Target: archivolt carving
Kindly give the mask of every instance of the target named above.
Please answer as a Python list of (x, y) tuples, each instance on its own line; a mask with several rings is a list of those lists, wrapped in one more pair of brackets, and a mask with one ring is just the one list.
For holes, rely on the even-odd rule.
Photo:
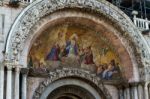
[[(149, 80), (150, 78), (150, 66), (146, 67), (145, 66), (142, 70), (141, 75), (141, 79), (143, 80)], [(144, 78), (145, 78), (146, 79), (144, 79)]]
[(123, 30), (128, 32), (129, 34), (133, 39), (137, 45), (139, 49), (138, 49), (141, 54), (142, 58), (143, 58), (143, 62), (145, 66), (149, 65), (150, 61), (148, 48), (145, 42), (137, 28), (134, 26), (130, 19), (115, 7), (107, 2), (102, 0), (101, 1), (93, 0), (38, 0), (32, 4), (26, 9), (24, 10), (22, 15), (14, 24), (14, 28), (12, 28), (11, 32), (9, 36), (11, 36), (8, 38), (11, 38), (9, 42), (8, 40), (6, 51), (11, 55), (8, 56), (13, 56), (12, 53), (13, 55), (12, 51), (14, 50), (18, 52), (18, 51), (22, 51), (22, 46), (23, 46), (25, 41), (29, 36), (30, 30), (33, 25), (44, 16), (55, 11), (59, 9), (62, 9), (67, 7), (72, 8), (76, 7), (79, 8), (86, 8), (94, 10), (104, 14), (110, 16), (117, 21), (121, 25)]
[(89, 81), (93, 82), (93, 84), (94, 84), (101, 90), (102, 90), (105, 95), (107, 99), (111, 99), (111, 97), (109, 93), (105, 87), (104, 86), (100, 78), (96, 77), (96, 75), (91, 73), (91, 72), (80, 69), (74, 68), (61, 68), (63, 69), (58, 69), (54, 71), (49, 73), (49, 76), (45, 81), (41, 82), (41, 83), (37, 89), (36, 90), (33, 96), (33, 99), (40, 99), (41, 94), (42, 94), (48, 85), (57, 80), (62, 79), (60, 78), (71, 77), (77, 77), (85, 79)]
[(150, 66), (150, 50), (146, 43), (146, 42), (140, 33), (140, 31), (135, 27), (130, 19), (121, 11), (117, 8), (111, 4), (103, 0), (97, 1), (99, 0), (37, 0), (23, 11), (15, 22), (9, 34), (8, 41), (6, 45), (6, 53), (8, 53), (10, 59), (14, 58), (13, 53), (14, 52), (19, 54), (23, 49), (24, 43), (29, 36), (31, 35), (29, 31), (35, 23), (43, 17), (57, 10), (65, 8), (85, 8), (93, 10), (103, 14), (107, 16), (118, 23), (122, 28), (123, 31), (127, 31), (124, 33), (126, 33), (133, 39), (130, 41), (133, 41), (137, 48), (137, 51), (141, 56), (142, 61), (144, 66)]

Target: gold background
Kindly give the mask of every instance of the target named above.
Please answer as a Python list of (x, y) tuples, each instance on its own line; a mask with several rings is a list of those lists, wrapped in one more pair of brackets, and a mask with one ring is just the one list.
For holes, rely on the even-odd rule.
[(60, 26), (51, 27), (43, 32), (36, 40), (33, 44), (33, 46), (32, 46), (28, 57), (32, 58), (32, 59), (34, 66), (37, 66), (34, 63), (44, 62), (45, 60), (45, 58), (50, 51), (55, 42), (59, 43), (59, 46), (61, 46), (65, 45), (66, 41), (74, 34), (75, 34), (79, 37), (78, 38), (77, 42), (79, 46), (79, 49), (83, 48), (84, 49), (86, 47), (91, 46), (92, 51), (93, 53), (94, 59), (93, 59), (97, 67), (98, 66), (101, 64), (109, 63), (113, 58), (117, 63), (121, 64), (119, 58), (115, 52), (114, 48), (113, 47), (107, 38), (104, 37), (102, 33), (95, 31), (90, 28), (76, 25), (58, 25)]

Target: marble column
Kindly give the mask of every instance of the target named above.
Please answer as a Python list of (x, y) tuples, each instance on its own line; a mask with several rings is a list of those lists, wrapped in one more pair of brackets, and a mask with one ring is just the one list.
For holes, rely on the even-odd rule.
[(136, 85), (133, 84), (131, 87), (131, 99), (138, 99), (138, 90), (136, 86)]
[(150, 99), (150, 83), (148, 87), (149, 99)]
[(22, 71), (22, 83), (21, 96), (22, 94), (21, 99), (27, 99), (27, 81), (28, 69), (26, 68), (22, 68), (21, 73)]
[(19, 84), (20, 80), (20, 68), (21, 67), (17, 66), (15, 68), (15, 90), (14, 99), (19, 99), (19, 93), (20, 93), (19, 89), (20, 83)]
[(121, 89), (119, 89), (119, 99), (124, 99), (123, 90)]
[(139, 99), (144, 99), (144, 92), (143, 87), (140, 83), (138, 86), (138, 95)]
[(125, 99), (127, 99), (127, 95), (126, 90), (125, 88), (123, 92), (124, 96), (123, 94), (124, 98)]
[(12, 66), (8, 65), (7, 68), (7, 78), (6, 91), (6, 99), (12, 99)]
[(134, 87), (132, 85), (130, 88), (130, 95), (131, 99), (134, 99)]
[(34, 0), (30, 0), (30, 3), (34, 2), (32, 1)]
[(145, 99), (149, 99), (148, 86), (150, 82), (146, 82), (144, 87)]
[(1, 62), (0, 65), (0, 99), (4, 99), (4, 66)]
[(130, 99), (130, 89), (128, 88), (126, 88), (126, 99)]
[(136, 85), (133, 86), (133, 92), (134, 90), (133, 94), (134, 92), (134, 99), (138, 99), (138, 89)]

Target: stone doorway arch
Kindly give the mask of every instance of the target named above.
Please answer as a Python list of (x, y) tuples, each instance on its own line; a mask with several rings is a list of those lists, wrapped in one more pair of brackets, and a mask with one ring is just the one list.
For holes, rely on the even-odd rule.
[(93, 95), (89, 92), (81, 87), (73, 85), (66, 85), (68, 86), (64, 86), (57, 88), (48, 95), (47, 99), (95, 99)]
[[(49, 75), (47, 79), (40, 83), (38, 87), (35, 91), (32, 99), (48, 99), (48, 97), (62, 97), (58, 95), (65, 95), (65, 93), (69, 93), (78, 96), (80, 95), (81, 98), (82, 99), (84, 99), (86, 96), (85, 97), (81, 95), (87, 95), (85, 94), (89, 93), (87, 96), (93, 97), (88, 99), (111, 99), (111, 96), (103, 84), (102, 80), (94, 74), (91, 73), (91, 72), (80, 69), (74, 68), (63, 68), (61, 69), (56, 69), (55, 71), (51, 72), (49, 72)], [(79, 93), (81, 91), (74, 93), (75, 90), (80, 90), (84, 90), (83, 94)], [(67, 88), (65, 92), (65, 89), (61, 91), (61, 87), (62, 88)], [(57, 95), (55, 94), (54, 96), (55, 91), (57, 91)], [(75, 87), (76, 89), (72, 88)], [(70, 91), (67, 91), (67, 90), (68, 89)], [(69, 95), (66, 95), (67, 96), (69, 97)], [(60, 98), (55, 98), (58, 99)], [(79, 99), (80, 99), (80, 98), (76, 98)], [(58, 93), (59, 92), (61, 93)]]

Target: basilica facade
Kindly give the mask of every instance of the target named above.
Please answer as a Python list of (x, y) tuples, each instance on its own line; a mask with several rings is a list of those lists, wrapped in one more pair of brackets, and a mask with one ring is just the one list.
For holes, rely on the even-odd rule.
[[(136, 26), (140, 26), (136, 18), (136, 13), (133, 13), (135, 19), (130, 19), (126, 14), (117, 7), (105, 0), (42, 0), (28, 1), (24, 0), (20, 2), (14, 1), (11, 2), (6, 0), (0, 2), (0, 76), (0, 99), (150, 99), (150, 34), (148, 30), (143, 32)], [(142, 26), (148, 29), (149, 26), (143, 20)]]

